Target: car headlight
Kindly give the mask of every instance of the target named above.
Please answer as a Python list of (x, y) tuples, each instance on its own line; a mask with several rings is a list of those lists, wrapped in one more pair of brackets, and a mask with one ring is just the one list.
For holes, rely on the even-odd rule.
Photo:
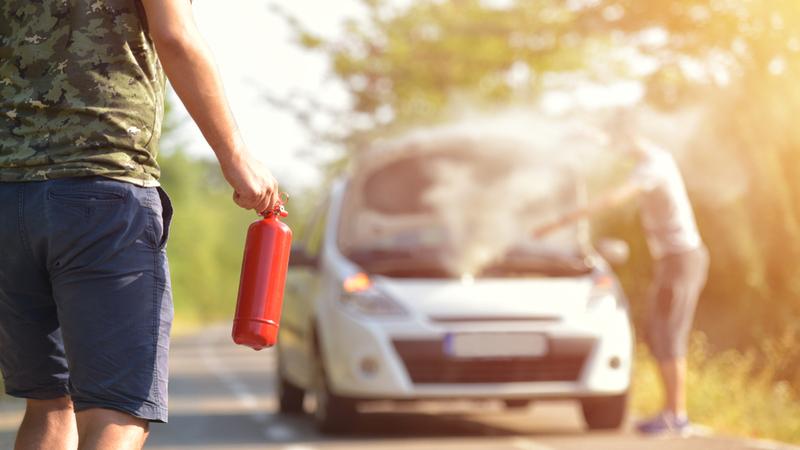
[(619, 301), (616, 294), (615, 283), (613, 278), (606, 275), (595, 277), (592, 293), (587, 304), (587, 313), (594, 315), (609, 315), (615, 313), (619, 308)]
[(340, 299), (343, 305), (356, 311), (361, 314), (369, 316), (402, 316), (407, 314), (406, 309), (396, 301), (386, 294), (375, 287), (367, 275), (362, 273), (359, 273), (344, 280), (343, 285), (343, 292)]
[(346, 293), (342, 295), (341, 300), (344, 305), (357, 311), (362, 314), (372, 316), (401, 316), (406, 314), (406, 310), (397, 302), (392, 299), (385, 294), (373, 288), (367, 291), (356, 293)]
[(590, 314), (597, 315), (610, 315), (616, 312), (618, 308), (618, 303), (616, 297), (610, 294), (605, 294), (598, 296), (592, 296), (589, 301), (587, 309)]

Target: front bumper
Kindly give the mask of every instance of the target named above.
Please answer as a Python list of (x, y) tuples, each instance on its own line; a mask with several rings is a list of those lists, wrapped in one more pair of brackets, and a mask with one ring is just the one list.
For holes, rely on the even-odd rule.
[[(321, 342), (331, 388), (336, 394), (364, 400), (400, 399), (491, 398), (576, 398), (622, 394), (629, 389), (633, 354), (633, 337), (627, 313), (622, 309), (601, 318), (584, 317), (569, 321), (497, 321), (464, 322), (441, 324), (422, 318), (366, 318), (333, 305), (320, 322)], [(516, 332), (539, 333), (547, 337), (549, 352), (541, 358), (454, 359), (444, 354), (443, 339), (449, 333), (489, 333), (493, 332), (512, 333)]]

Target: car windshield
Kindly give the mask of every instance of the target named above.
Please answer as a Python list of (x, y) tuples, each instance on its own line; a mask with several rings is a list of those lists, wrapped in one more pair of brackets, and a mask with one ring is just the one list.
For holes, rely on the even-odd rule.
[(535, 237), (537, 228), (552, 222), (579, 205), (579, 184), (573, 173), (563, 168), (544, 165), (522, 165), (514, 160), (494, 158), (490, 152), (483, 153), (452, 150), (402, 157), (366, 170), (356, 171), (348, 186), (340, 223), (338, 241), (343, 254), (370, 273), (396, 277), (433, 278), (469, 275), (488, 277), (573, 276), (589, 272), (591, 267), (581, 245), (581, 224), (559, 228), (557, 232)]

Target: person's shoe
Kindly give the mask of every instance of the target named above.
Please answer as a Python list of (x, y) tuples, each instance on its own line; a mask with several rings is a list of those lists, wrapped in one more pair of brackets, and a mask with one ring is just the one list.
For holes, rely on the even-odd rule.
[(683, 437), (687, 437), (691, 436), (694, 432), (693, 427), (687, 416), (683, 415), (684, 416), (678, 416), (673, 418), (673, 432)]
[(667, 435), (671, 435), (688, 436), (691, 432), (691, 424), (686, 416), (681, 416), (677, 417), (671, 413), (667, 412), (663, 412), (652, 418), (641, 422), (636, 425), (636, 430), (642, 434), (650, 436)]

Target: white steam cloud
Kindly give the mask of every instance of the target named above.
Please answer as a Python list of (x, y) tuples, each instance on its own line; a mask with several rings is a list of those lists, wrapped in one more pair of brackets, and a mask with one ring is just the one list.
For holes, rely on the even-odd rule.
[[(582, 180), (607, 176), (611, 167), (624, 154), (613, 150), (614, 133), (621, 131), (642, 135), (673, 152), (684, 168), (688, 184), (713, 201), (726, 202), (741, 194), (747, 185), (740, 183), (741, 190), (730, 190), (729, 179), (743, 176), (741, 164), (729, 159), (721, 160), (712, 149), (704, 150), (705, 146), (713, 146), (714, 137), (700, 126), (706, 118), (703, 110), (694, 108), (666, 115), (640, 106), (623, 114), (613, 110), (576, 113), (554, 117), (537, 112), (517, 110), (486, 116), (476, 115), (449, 125), (417, 131), (378, 146), (386, 150), (414, 151), (423, 155), (449, 149), (465, 152), (474, 157), (433, 159), (427, 167), (434, 183), (423, 199), (447, 230), (450, 252), (442, 257), (449, 272), (458, 275), (474, 275), (506, 255), (510, 249), (522, 242), (532, 242), (532, 230), (576, 208), (584, 198), (579, 187)], [(566, 228), (535, 245), (555, 246), (574, 245), (578, 235), (575, 228)], [(604, 182), (608, 190), (625, 180), (618, 179)], [(573, 191), (564, 193), (565, 183), (572, 183)], [(601, 193), (591, 192), (587, 196), (594, 197)]]
[(433, 160), (428, 168), (434, 182), (424, 199), (448, 231), (450, 253), (442, 256), (444, 264), (454, 274), (475, 274), (505, 255), (515, 245), (530, 240), (534, 228), (576, 207), (576, 183), (604, 153), (605, 137), (594, 128), (579, 120), (550, 118), (529, 112), (513, 112), (504, 114), (467, 120), (450, 125), (416, 132), (392, 143), (392, 148), (412, 148), (422, 152), (459, 151), (471, 157)]

